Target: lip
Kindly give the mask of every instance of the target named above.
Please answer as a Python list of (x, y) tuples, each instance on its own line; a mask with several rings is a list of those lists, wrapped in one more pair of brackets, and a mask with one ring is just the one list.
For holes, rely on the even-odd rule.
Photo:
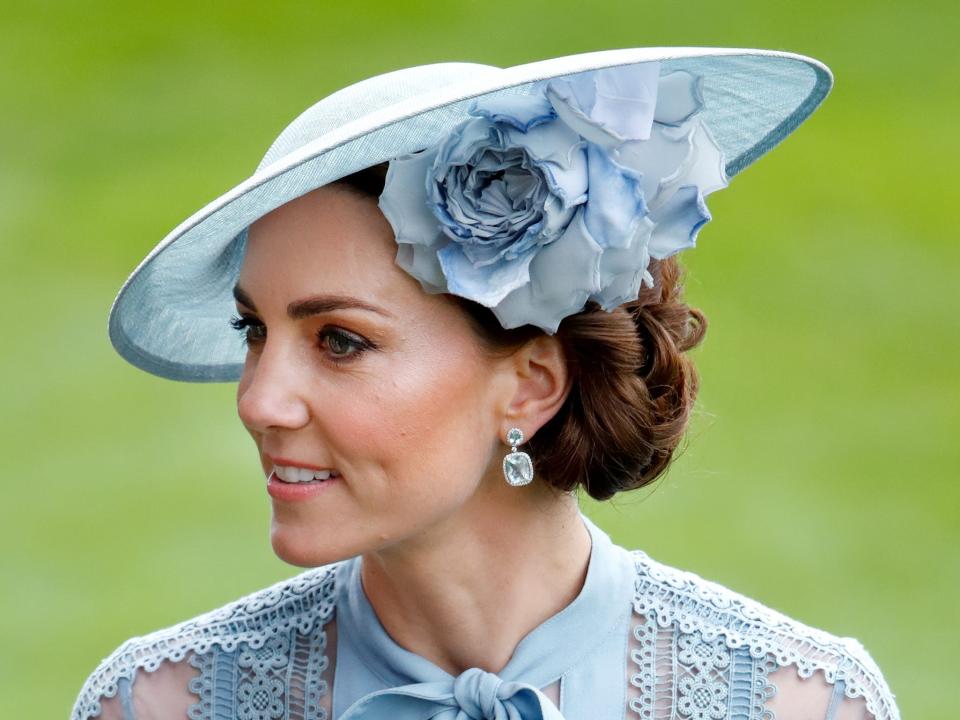
[(312, 470), (318, 471), (329, 470), (334, 470), (335, 468), (326, 467), (302, 462), (287, 458), (279, 457), (275, 457), (268, 454), (264, 453), (265, 458), (271, 466), (289, 466)]
[(271, 472), (267, 482), (267, 492), (273, 499), (288, 502), (300, 502), (310, 500), (324, 493), (332, 486), (337, 484), (341, 481), (340, 477), (331, 478), (322, 482), (310, 483), (286, 483), (278, 479), (275, 472)]

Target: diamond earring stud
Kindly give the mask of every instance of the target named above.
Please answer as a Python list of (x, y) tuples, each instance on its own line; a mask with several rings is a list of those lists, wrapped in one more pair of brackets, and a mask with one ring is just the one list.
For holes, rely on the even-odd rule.
[(525, 452), (517, 450), (517, 446), (522, 443), (524, 438), (522, 430), (518, 428), (511, 428), (507, 434), (507, 442), (512, 446), (511, 452), (504, 457), (503, 464), (503, 471), (507, 483), (513, 486), (521, 486), (530, 483), (533, 478), (533, 467), (531, 457)]

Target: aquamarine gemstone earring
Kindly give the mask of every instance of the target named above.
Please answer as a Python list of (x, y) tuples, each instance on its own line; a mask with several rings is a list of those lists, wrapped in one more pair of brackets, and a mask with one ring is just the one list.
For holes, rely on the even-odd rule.
[(507, 483), (513, 486), (521, 486), (530, 483), (533, 478), (533, 467), (531, 457), (525, 452), (517, 450), (517, 446), (522, 443), (524, 438), (522, 430), (518, 428), (511, 428), (507, 434), (507, 441), (512, 447), (511, 452), (503, 458), (503, 471)]

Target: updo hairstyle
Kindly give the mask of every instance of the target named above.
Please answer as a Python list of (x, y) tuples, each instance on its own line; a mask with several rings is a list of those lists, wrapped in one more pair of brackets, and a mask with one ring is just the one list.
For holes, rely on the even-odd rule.
[[(675, 256), (662, 260), (651, 260), (648, 269), (655, 281), (653, 288), (642, 287), (638, 298), (607, 312), (591, 300), (582, 311), (561, 320), (556, 336), (562, 345), (572, 380), (571, 392), (560, 410), (531, 438), (524, 448), (533, 458), (538, 476), (560, 491), (573, 491), (580, 485), (594, 499), (605, 500), (622, 491), (637, 489), (653, 482), (666, 470), (687, 426), (698, 388), (698, 376), (692, 360), (684, 353), (701, 343), (708, 321), (700, 311), (687, 305), (682, 299), (682, 273)], [(493, 355), (511, 352), (544, 332), (533, 325), (504, 330), (490, 308), (453, 294), (449, 295), (464, 309), (485, 349)], [(388, 165), (384, 162), (334, 182), (377, 200), (382, 193)]]

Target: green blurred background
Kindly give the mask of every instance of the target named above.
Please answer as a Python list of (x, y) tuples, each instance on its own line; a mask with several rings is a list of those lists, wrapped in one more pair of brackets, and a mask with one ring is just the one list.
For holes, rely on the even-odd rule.
[(711, 331), (696, 356), (702, 375), (701, 403), (685, 450), (657, 488), (589, 511), (620, 543), (725, 584), (810, 624), (860, 639), (884, 671), (906, 718), (955, 718), (959, 560), (958, 418), (957, 183), (958, 59), (952, 43), (957, 11), (953, 3), (852, 2), (758, 3), (526, 2), (168, 3), (8, 2), (0, 14), (0, 298), (3, 308), (0, 432), (5, 492), (0, 508), (0, 717), (64, 717), (87, 673), (125, 638), (177, 622), (298, 571), (275, 559), (268, 541), (268, 503), (254, 449), (236, 418), (232, 385), (180, 385), (143, 374), (122, 362), (106, 340), (106, 316), (115, 292), (142, 256), (181, 220), (249, 174), (284, 125), (313, 101), (346, 83), (398, 67), (450, 59), (512, 64), (581, 51), (648, 45), (715, 45), (787, 49), (815, 56), (833, 67), (838, 84), (824, 105), (801, 130), (709, 201), (714, 218), (686, 258), (690, 296), (709, 316)]

